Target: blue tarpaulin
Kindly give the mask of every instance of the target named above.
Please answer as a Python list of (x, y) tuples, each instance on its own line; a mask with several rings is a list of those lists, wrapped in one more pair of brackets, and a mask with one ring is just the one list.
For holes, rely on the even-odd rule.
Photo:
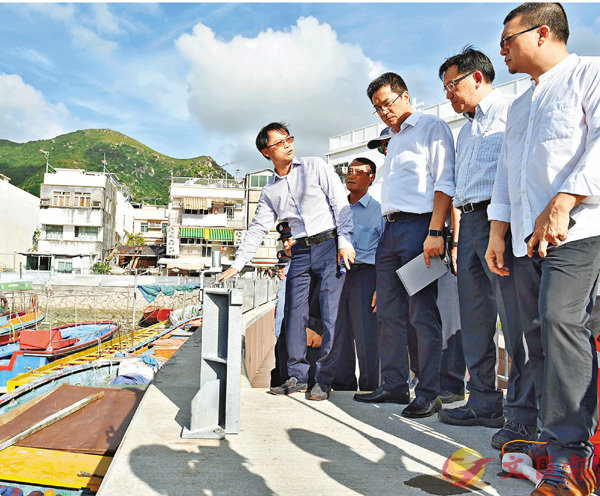
[(177, 291), (184, 291), (191, 292), (195, 289), (200, 288), (200, 284), (187, 284), (183, 285), (142, 285), (138, 286), (138, 288), (148, 303), (152, 303), (161, 292), (168, 296), (172, 296)]

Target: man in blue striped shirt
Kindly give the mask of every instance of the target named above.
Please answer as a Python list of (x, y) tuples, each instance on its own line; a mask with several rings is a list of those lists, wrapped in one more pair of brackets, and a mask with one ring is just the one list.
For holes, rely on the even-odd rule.
[(285, 315), (289, 378), (282, 386), (270, 388), (273, 394), (288, 394), (307, 389), (309, 366), (306, 356), (306, 331), (309, 315), (309, 296), (311, 277), (321, 279), (320, 293), (321, 311), (324, 331), (321, 349), (322, 356), (316, 364), (315, 381), (308, 399), (325, 400), (330, 396), (333, 361), (330, 352), (334, 342), (338, 305), (345, 275), (340, 267), (340, 261), (348, 271), (356, 256), (352, 243), (353, 222), (351, 209), (339, 176), (319, 157), (295, 157), (293, 144), (294, 138), (283, 123), (274, 122), (262, 128), (256, 139), (256, 145), (261, 154), (273, 163), (275, 172), (261, 192), (255, 216), (237, 253), (233, 265), (219, 276), (219, 281), (235, 276), (252, 257), (275, 222), (277, 218), (287, 221), (296, 242), (292, 248), (292, 259), (287, 278)]
[[(485, 54), (466, 46), (461, 53), (446, 60), (439, 69), (446, 96), (457, 113), (462, 113), (468, 120), (460, 131), (456, 147), (455, 175), (456, 187), (453, 203), (461, 212), (457, 264), (457, 275), (464, 356), (470, 376), (469, 384), (470, 396), (466, 405), (437, 413), (442, 422), (457, 425), (479, 425), (502, 428), (492, 438), (492, 446), (498, 449), (505, 443), (515, 439), (536, 440), (537, 410), (531, 370), (523, 344), (523, 332), (520, 324), (514, 277), (499, 278), (489, 270), (485, 258), (490, 229), (486, 209), (490, 202), (506, 121), (507, 112), (514, 98), (492, 88), (495, 72), (492, 63)], [(503, 412), (503, 395), (496, 383), (496, 347), (494, 339), (498, 312), (500, 317), (507, 350), (512, 359), (508, 386), (506, 423)], [(505, 263), (512, 267), (512, 258), (505, 256)], [(510, 237), (507, 233), (506, 242), (510, 247)]]

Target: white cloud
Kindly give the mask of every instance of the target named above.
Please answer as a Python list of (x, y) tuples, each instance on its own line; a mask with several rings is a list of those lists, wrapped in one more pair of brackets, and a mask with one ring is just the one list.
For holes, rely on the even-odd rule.
[(97, 55), (100, 56), (106, 56), (112, 54), (118, 47), (117, 42), (105, 40), (90, 29), (80, 26), (75, 26), (71, 28), (71, 33), (73, 37), (73, 43), (80, 48), (89, 49)]
[(41, 66), (46, 69), (50, 69), (54, 66), (53, 62), (46, 56), (33, 49), (24, 47), (18, 47), (12, 50), (12, 52), (22, 59), (29, 62), (35, 66)]
[(24, 82), (20, 76), (0, 74), (0, 136), (5, 139), (20, 142), (54, 137), (65, 132), (66, 126), (70, 116), (66, 107), (61, 103), (54, 105), (48, 102), (41, 92)]
[(258, 153), (253, 147), (255, 135), (264, 124), (277, 120), (286, 120), (297, 139), (298, 154), (323, 155), (328, 149), (328, 137), (377, 121), (369, 114), (371, 108), (366, 95), (366, 88), (371, 79), (383, 72), (381, 66), (367, 57), (359, 46), (340, 42), (335, 31), (327, 24), (321, 23), (313, 17), (302, 17), (295, 25), (284, 31), (267, 30), (252, 38), (236, 36), (230, 41), (219, 40), (210, 28), (200, 23), (195, 26), (192, 33), (181, 35), (175, 44), (191, 66), (188, 78), (189, 103), (191, 112), (200, 122), (207, 133), (217, 133), (228, 137), (228, 142), (239, 148), (233, 152), (239, 156), (252, 153), (251, 162)]
[(99, 4), (92, 4), (92, 9), (96, 26), (98, 31), (111, 34), (118, 34), (122, 32), (118, 21), (109, 9), (107, 5), (98, 3)]

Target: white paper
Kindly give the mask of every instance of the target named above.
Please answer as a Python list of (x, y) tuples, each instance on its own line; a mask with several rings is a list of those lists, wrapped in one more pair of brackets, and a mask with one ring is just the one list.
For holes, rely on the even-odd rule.
[(438, 256), (430, 258), (430, 267), (428, 268), (425, 263), (424, 254), (422, 253), (396, 271), (408, 294), (412, 296), (443, 275), (449, 270), (440, 257)]

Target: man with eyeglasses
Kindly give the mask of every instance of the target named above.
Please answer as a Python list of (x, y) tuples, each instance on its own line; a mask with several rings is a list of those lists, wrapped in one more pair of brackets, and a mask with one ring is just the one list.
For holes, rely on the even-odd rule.
[[(458, 136), (456, 146), (454, 206), (461, 211), (457, 264), (457, 278), (460, 306), (464, 355), (469, 374), (468, 388), (470, 392), (467, 404), (458, 408), (441, 410), (437, 415), (443, 423), (468, 426), (477, 425), (501, 428), (492, 438), (491, 445), (498, 450), (507, 442), (518, 439), (535, 441), (537, 437), (537, 407), (529, 361), (524, 347), (514, 277), (500, 278), (489, 270), (485, 258), (490, 229), (486, 211), (490, 201), (506, 123), (506, 114), (515, 97), (493, 89), (494, 69), (489, 57), (467, 45), (462, 52), (449, 58), (440, 66), (439, 75), (444, 83), (444, 91), (455, 112), (463, 114), (467, 119)], [(512, 360), (508, 383), (506, 423), (503, 411), (503, 394), (496, 384), (496, 324), (499, 312), (506, 348)], [(512, 270), (513, 264), (512, 257), (505, 256), (505, 265)], [(505, 235), (506, 246), (510, 247), (510, 232)]]
[(376, 164), (368, 158), (359, 157), (353, 160), (349, 165), (346, 177), (346, 187), (349, 192), (349, 200), (353, 214), (354, 228), (352, 239), (356, 254), (355, 261), (346, 277), (341, 295), (336, 326), (336, 341), (333, 354), (337, 355), (333, 387), (337, 390), (357, 390), (355, 366), (358, 357), (359, 373), (358, 387), (362, 390), (374, 390), (379, 384), (379, 368), (378, 347), (379, 335), (377, 319), (373, 309), (374, 304), (376, 275), (375, 270), (375, 252), (384, 227), (380, 203), (369, 195), (368, 190), (376, 175)]
[[(447, 124), (440, 118), (415, 111), (411, 104), (408, 89), (403, 79), (395, 73), (385, 73), (370, 83), (367, 94), (380, 118), (392, 131), (383, 170), (382, 201), (382, 213), (387, 223), (376, 252), (377, 294), (377, 314), (381, 326), (380, 355), (382, 378), (380, 386), (371, 393), (355, 395), (355, 400), (366, 402), (393, 402), (409, 405), (401, 412), (404, 417), (417, 418), (430, 416), (441, 408), (439, 371), (442, 349), (442, 333), (440, 315), (436, 304), (437, 284), (432, 283), (414, 295), (409, 296), (396, 273), (397, 269), (423, 253), (427, 267), (431, 258), (444, 254), (444, 240), (442, 231), (454, 191), (454, 148), (452, 134)], [(407, 351), (407, 321), (415, 328), (417, 335), (419, 360), (419, 382), (415, 389), (415, 399), (410, 403), (409, 386), (409, 363)]]
[[(443, 341), (440, 371), (440, 398), (443, 404), (453, 403), (464, 400), (465, 392), (464, 380), (466, 371), (461, 334), (461, 327), (455, 267), (437, 280), (438, 292), (436, 302), (440, 313)], [(410, 363), (410, 367), (413, 377), (408, 388), (414, 390), (418, 382), (419, 367), (418, 362), (418, 347), (416, 331), (408, 321), (407, 326), (407, 344)], [(387, 126), (381, 131), (380, 136), (369, 141), (366, 146), (370, 149), (376, 149), (385, 156), (387, 152), (388, 143), (392, 135)], [(458, 219), (446, 220), (447, 225), (458, 225)], [(454, 267), (456, 262), (455, 248), (451, 253), (452, 261)], [(457, 233), (451, 233), (453, 240), (457, 239)], [(456, 215), (453, 210), (452, 216)]]
[[(598, 415), (597, 377), (598, 367), (593, 335), (588, 326), (588, 320), (593, 310), (600, 272), (600, 60), (596, 57), (580, 57), (567, 51), (569, 28), (565, 11), (560, 4), (526, 3), (512, 10), (505, 19), (500, 52), (511, 74), (526, 73), (532, 77), (532, 86), (514, 101), (508, 113), (505, 133), (488, 217), (492, 221), (486, 259), (491, 271), (503, 277), (515, 277), (520, 310), (532, 368), (536, 393), (539, 398), (542, 434), (547, 440), (548, 465), (541, 482), (531, 495), (592, 494), (597, 479), (591, 469), (592, 445), (589, 440), (597, 425)], [(504, 237), (510, 227), (512, 235), (512, 248), (515, 258), (512, 273), (505, 265), (506, 249)]]
[(306, 358), (306, 331), (309, 315), (309, 296), (311, 277), (321, 279), (320, 291), (321, 315), (323, 326), (321, 357), (316, 364), (315, 381), (308, 399), (324, 400), (329, 397), (333, 375), (332, 346), (334, 342), (339, 300), (345, 276), (343, 268), (349, 271), (356, 255), (351, 240), (353, 229), (352, 213), (340, 177), (319, 157), (294, 157), (293, 137), (283, 123), (274, 122), (262, 128), (256, 139), (256, 145), (261, 154), (273, 163), (275, 172), (262, 190), (255, 216), (245, 235), (243, 243), (238, 249), (233, 265), (219, 276), (218, 282), (236, 276), (252, 257), (278, 218), (288, 222), (295, 242), (292, 248), (292, 258), (287, 277), (285, 313), (289, 379), (281, 385), (270, 389), (271, 394), (284, 395), (307, 390), (309, 364)]

